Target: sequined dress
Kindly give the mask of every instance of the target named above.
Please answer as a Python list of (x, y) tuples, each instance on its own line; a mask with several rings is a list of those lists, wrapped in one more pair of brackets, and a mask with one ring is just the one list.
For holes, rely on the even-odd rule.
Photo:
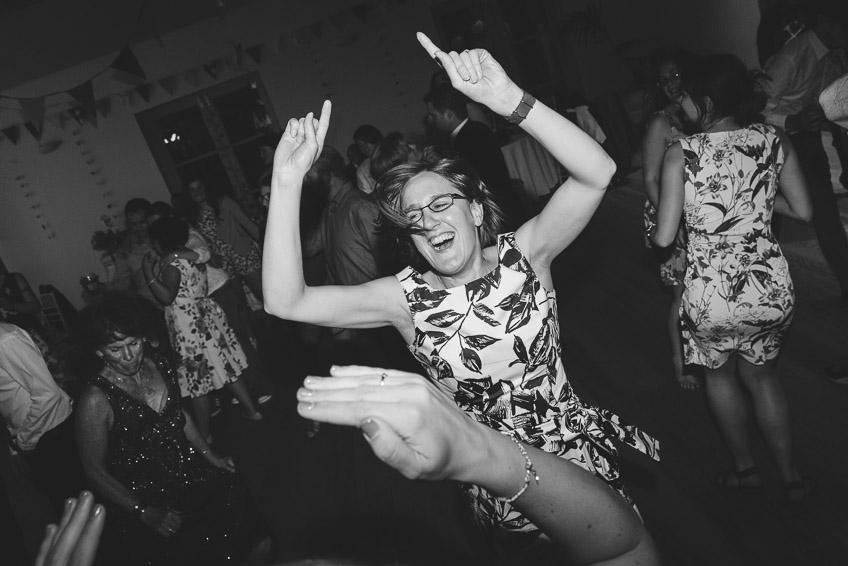
[[(460, 408), (493, 429), (514, 435), (523, 442), (565, 458), (598, 476), (629, 500), (620, 479), (615, 441), (622, 441), (658, 460), (658, 441), (620, 420), (613, 412), (586, 405), (574, 393), (565, 375), (562, 363), (555, 291), (545, 289), (515, 243), (514, 232), (498, 237), (499, 264), (491, 273), (459, 287), (440, 289), (429, 286), (417, 271), (409, 266), (397, 275), (406, 296), (415, 327), (415, 338), (409, 349), (435, 383), (449, 393)], [(537, 528), (510, 505), (497, 500), (480, 488), (469, 486), (467, 490), (478, 518), (487, 526), (499, 526), (511, 530), (536, 532)]]
[(180, 392), (173, 372), (163, 358), (153, 358), (167, 386), (167, 400), (160, 414), (98, 374), (89, 383), (103, 391), (110, 404), (114, 418), (108, 437), (106, 471), (135, 494), (144, 504), (173, 509), (181, 514), (183, 523), (175, 535), (166, 539), (125, 511), (109, 504), (107, 516), (109, 533), (122, 564), (183, 566), (238, 563), (234, 558), (244, 556), (255, 541), (256, 531), (263, 532), (262, 524), (238, 476), (210, 465), (192, 446), (183, 432), (185, 418), (180, 405)]

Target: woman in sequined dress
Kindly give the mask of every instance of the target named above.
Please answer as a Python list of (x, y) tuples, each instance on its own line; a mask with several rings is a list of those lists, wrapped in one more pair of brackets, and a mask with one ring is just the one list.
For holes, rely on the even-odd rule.
[(100, 359), (102, 369), (86, 383), (75, 406), (77, 435), (84, 472), (92, 488), (109, 510), (107, 529), (112, 542), (104, 551), (114, 553), (111, 563), (156, 565), (225, 564), (232, 559), (271, 549), (267, 531), (234, 469), (233, 460), (214, 453), (180, 404), (180, 392), (174, 372), (164, 358), (145, 354), (148, 322), (142, 318), (135, 298), (110, 293), (99, 303), (81, 312), (76, 334), (80, 343)]

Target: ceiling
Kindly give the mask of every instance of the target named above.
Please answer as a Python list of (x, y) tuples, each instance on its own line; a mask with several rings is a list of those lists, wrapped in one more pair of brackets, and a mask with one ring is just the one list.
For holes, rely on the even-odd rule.
[(43, 77), (108, 54), (119, 52), (124, 46), (155, 38), (197, 22), (220, 15), (225, 11), (259, 0), (1, 0), (0, 5), (0, 80), (0, 93)]

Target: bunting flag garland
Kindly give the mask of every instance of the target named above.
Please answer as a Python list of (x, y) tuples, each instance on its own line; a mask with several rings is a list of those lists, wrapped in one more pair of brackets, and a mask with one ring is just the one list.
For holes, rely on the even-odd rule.
[(244, 49), (245, 53), (257, 64), (260, 64), (262, 59), (262, 45), (258, 44)]
[(2, 130), (3, 135), (16, 146), (19, 138), (19, 128), (16, 124), (3, 129)]
[(79, 102), (86, 114), (91, 114), (95, 113), (95, 100), (92, 81), (90, 80), (67, 91), (69, 95)]
[(43, 130), (45, 106), (45, 98), (40, 97), (38, 98), (29, 98), (19, 99), (19, 102), (23, 110), (24, 115), (28, 120), (39, 132), (39, 137), (42, 130)]
[(204, 64), (202, 67), (212, 79), (216, 79), (219, 73), (219, 65), (217, 60), (208, 64)]
[(107, 118), (109, 116), (111, 109), (111, 101), (108, 97), (97, 101), (96, 106), (97, 110), (103, 118)]
[(174, 95), (177, 89), (178, 81), (177, 76), (171, 76), (159, 80), (159, 85), (170, 95)]
[(43, 121), (39, 128), (30, 121), (24, 123), (25, 127), (30, 133), (36, 141), (40, 141), (43, 130)]
[(152, 89), (152, 85), (148, 84), (144, 84), (137, 87), (133, 90), (137, 93), (146, 101), (144, 102), (149, 102), (151, 94)]
[(129, 46), (125, 46), (116, 59), (111, 65), (111, 68), (115, 70), (113, 77), (126, 83), (136, 86), (144, 83), (147, 77), (133, 52)]

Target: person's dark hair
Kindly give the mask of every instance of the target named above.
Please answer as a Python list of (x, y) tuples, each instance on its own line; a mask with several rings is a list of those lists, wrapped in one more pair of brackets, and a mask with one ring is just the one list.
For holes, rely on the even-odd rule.
[(374, 126), (369, 124), (363, 124), (356, 129), (353, 134), (353, 139), (367, 143), (373, 144), (377, 144), (383, 137), (382, 133)]
[(424, 96), (423, 101), (432, 105), (439, 113), (444, 113), (449, 109), (458, 119), (463, 120), (467, 117), (467, 108), (468, 98), (448, 84), (439, 84), (433, 88)]
[(419, 230), (414, 224), (408, 221), (401, 208), (401, 199), (403, 191), (407, 185), (414, 177), (423, 172), (431, 172), (442, 177), (463, 195), (482, 204), (484, 214), (480, 234), (481, 242), (484, 247), (495, 244), (505, 221), (504, 214), (494, 201), (489, 190), (482, 181), (474, 168), (466, 160), (450, 157), (445, 157), (443, 153), (425, 148), (420, 159), (398, 165), (388, 171), (377, 181), (374, 194), (381, 210), (382, 228), (398, 242), (399, 251), (405, 260), (415, 263), (421, 260), (409, 236)]
[(104, 294), (99, 301), (82, 309), (71, 328), (71, 335), (75, 343), (87, 354), (91, 354), (110, 343), (128, 336), (144, 338), (155, 338), (156, 317), (162, 317), (161, 312), (144, 298), (115, 291), (111, 291)]
[(151, 204), (149, 214), (151, 216), (166, 217), (170, 217), (175, 215), (175, 211), (173, 207), (169, 204), (163, 201), (158, 201)]
[(402, 163), (418, 158), (420, 153), (413, 147), (408, 144), (403, 134), (399, 132), (391, 132), (384, 137), (376, 147), (371, 156), (370, 171), (372, 178), (376, 180), (390, 169)]
[(759, 119), (759, 115), (765, 104), (765, 98), (762, 93), (755, 90), (755, 76), (748, 71), (740, 59), (734, 55), (726, 54), (704, 56), (695, 62), (684, 77), (683, 87), (699, 110), (701, 126), (708, 115), (706, 99), (710, 98), (713, 107), (709, 117), (714, 120), (730, 116), (734, 117), (740, 126), (745, 126)]
[(199, 177), (195, 177), (187, 180), (184, 184), (184, 194), (186, 195), (184, 202), (186, 206), (187, 216), (190, 223), (194, 224), (198, 218), (200, 210), (198, 205), (189, 195), (188, 185), (192, 183), (198, 183), (202, 184), (206, 191), (206, 201), (212, 209), (216, 218), (220, 219), (220, 207), (224, 194), (217, 184), (208, 182), (204, 179)]
[(144, 212), (147, 217), (150, 213), (150, 209), (151, 205), (149, 201), (145, 199), (141, 198), (134, 198), (129, 200), (126, 204), (124, 208), (124, 212), (125, 216), (139, 212)]
[(184, 220), (174, 216), (160, 218), (153, 222), (148, 229), (151, 240), (159, 244), (163, 252), (167, 253), (175, 251), (179, 247), (184, 246), (188, 239), (189, 233), (189, 224)]
[(672, 63), (677, 67), (681, 76), (681, 84), (688, 71), (697, 59), (695, 55), (688, 51), (680, 49), (662, 48), (654, 51), (650, 56), (652, 87), (650, 93), (650, 110), (655, 111), (667, 105), (669, 102), (658, 82), (660, 69), (664, 64)]
[(304, 187), (304, 194), (313, 190), (321, 190), (326, 191), (329, 187), (332, 176), (342, 179), (346, 179), (346, 165), (344, 159), (336, 149), (325, 144), (321, 153), (306, 174), (303, 181)]

